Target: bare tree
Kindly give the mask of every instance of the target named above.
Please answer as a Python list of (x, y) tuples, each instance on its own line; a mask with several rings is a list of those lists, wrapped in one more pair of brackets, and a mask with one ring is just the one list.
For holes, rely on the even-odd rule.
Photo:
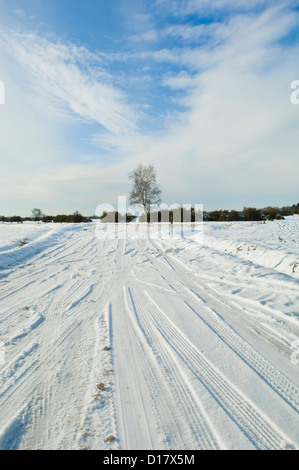
[(137, 168), (130, 173), (129, 177), (133, 182), (133, 187), (130, 193), (130, 204), (142, 204), (146, 212), (150, 212), (150, 204), (157, 204), (161, 202), (160, 195), (161, 191), (156, 181), (156, 171), (153, 165), (146, 166), (140, 163)]
[(34, 208), (32, 211), (32, 215), (36, 222), (37, 221), (38, 221), (42, 219), (43, 215), (41, 210), (37, 208)]

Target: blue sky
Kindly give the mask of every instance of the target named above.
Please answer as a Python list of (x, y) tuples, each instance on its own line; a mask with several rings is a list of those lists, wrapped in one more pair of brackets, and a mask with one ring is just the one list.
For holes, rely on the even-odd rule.
[(297, 1), (234, 0), (109, 0), (0, 0), (0, 79), (5, 85), (5, 105), (0, 105), (0, 214), (30, 215), (32, 207), (40, 207), (46, 214), (79, 211), (90, 216), (101, 203), (116, 204), (117, 196), (130, 194), (129, 172), (140, 162), (155, 164), (164, 204), (203, 204), (205, 210), (292, 204), (298, 202), (298, 139), (299, 107), (290, 102), (290, 83), (299, 78), (299, 13)]

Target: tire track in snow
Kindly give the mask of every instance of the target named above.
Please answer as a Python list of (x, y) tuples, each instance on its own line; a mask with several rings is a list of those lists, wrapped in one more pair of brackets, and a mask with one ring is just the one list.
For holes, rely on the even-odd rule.
[[(129, 288), (129, 292), (134, 313), (134, 318), (139, 335), (142, 341), (146, 341), (152, 357), (155, 361), (155, 367), (150, 368), (152, 374), (154, 369), (155, 373), (153, 378), (163, 390), (157, 390), (156, 396), (166, 398), (166, 404), (161, 402), (156, 398), (158, 416), (162, 416), (164, 422), (172, 422), (174, 427), (182, 430), (180, 438), (183, 445), (179, 448), (192, 449), (192, 448), (203, 449), (219, 449), (223, 446), (219, 437), (215, 435), (210, 422), (198, 398), (189, 385), (183, 373), (175, 359), (170, 348), (168, 348), (160, 332), (156, 327), (154, 328), (144, 304), (141, 294), (136, 292), (136, 288)], [(163, 416), (167, 412), (172, 414), (171, 421)], [(180, 442), (174, 441), (178, 447)]]
[[(150, 429), (150, 423), (148, 414), (149, 410), (145, 406), (146, 402), (143, 398), (141, 394), (144, 389), (144, 380), (145, 376), (143, 372), (145, 366), (147, 371), (146, 362), (143, 362), (144, 352), (142, 345), (138, 341), (131, 323), (127, 318), (127, 313), (121, 298), (117, 297), (111, 304), (112, 332), (112, 347), (115, 352), (114, 365), (116, 372), (116, 406), (120, 420), (118, 420), (118, 437), (120, 441), (120, 446), (126, 450), (153, 449), (153, 444), (151, 436), (157, 434), (157, 429)], [(124, 335), (128, 340), (125, 346), (119, 339), (119, 335)]]
[(194, 313), (200, 317), (220, 338), (272, 388), (291, 406), (293, 407), (295, 411), (299, 412), (299, 393), (297, 387), (284, 376), (270, 363), (264, 358), (238, 335), (221, 319), (217, 315), (210, 307), (206, 306), (203, 302), (192, 290), (183, 285), (183, 290), (178, 288), (178, 292), (184, 296), (185, 302)]
[(277, 449), (281, 449), (282, 443), (286, 441), (290, 442), (289, 438), (284, 435), (262, 412), (229, 381), (223, 375), (177, 328), (169, 319), (165, 313), (158, 307), (150, 296), (145, 292), (147, 299), (144, 305), (148, 312), (154, 325), (158, 328), (165, 340), (184, 362), (191, 371), (206, 388), (216, 401), (223, 409), (255, 447), (260, 450)]
[[(74, 377), (74, 371), (78, 364), (75, 360), (74, 355), (78, 344), (89, 332), (93, 334), (87, 319), (82, 318), (82, 310), (76, 311), (75, 307), (85, 300), (93, 290), (95, 285), (92, 278), (88, 278), (79, 283), (69, 280), (59, 294), (54, 298), (50, 309), (49, 309), (41, 343), (42, 347), (42, 354), (40, 360), (48, 372), (38, 388), (39, 404), (35, 407), (31, 432), (27, 435), (26, 446), (38, 448), (57, 448), (64, 438), (69, 422), (68, 414), (70, 409), (69, 403), (73, 403), (74, 399), (71, 388), (64, 386), (67, 377)], [(68, 360), (71, 360), (74, 370), (69, 372)], [(53, 415), (55, 418), (56, 428), (53, 429)], [(74, 442), (77, 436), (73, 436)]]
[[(247, 343), (208, 306), (204, 304), (200, 297), (196, 292), (199, 288), (192, 280), (188, 279), (183, 274), (183, 280), (174, 279), (173, 287), (182, 298), (185, 299), (185, 303), (242, 359), (246, 363), (274, 390), (296, 411), (299, 412), (299, 392), (297, 387), (266, 359), (261, 356), (258, 352)], [(172, 259), (173, 265), (176, 260)], [(220, 297), (218, 292), (218, 303)], [(177, 263), (180, 267), (181, 262)], [(162, 255), (168, 257), (168, 255)]]
[[(59, 385), (60, 400), (63, 395), (59, 375), (65, 380), (70, 369), (63, 371), (64, 367), (79, 367), (80, 372), (81, 361), (75, 361), (71, 354), (76, 351), (78, 342), (94, 334), (88, 322), (88, 315), (84, 319), (83, 310), (87, 311), (88, 304), (86, 302), (99, 277), (96, 271), (77, 282), (71, 279), (64, 280), (59, 289), (53, 292), (57, 276), (65, 277), (65, 271), (57, 272), (56, 262), (51, 259), (47, 264), (47, 271), (42, 283), (49, 292), (45, 298), (40, 291), (36, 298), (36, 302), (44, 311), (44, 322), (37, 325), (35, 330), (31, 328), (27, 333), (33, 336), (31, 341), (38, 341), (35, 346), (23, 354), (21, 350), (14, 357), (9, 381), (1, 402), (0, 418), (1, 423), (10, 423), (14, 413), (25, 414), (21, 410), (29, 408), (26, 413), (26, 432), (20, 428), (20, 437), (19, 444), (25, 448), (46, 448), (50, 445), (55, 446), (57, 435), (53, 422), (61, 417), (59, 425), (60, 438), (64, 438), (64, 430), (68, 426), (66, 412), (71, 408), (61, 406), (55, 385)], [(81, 258), (85, 259), (85, 253), (90, 258), (96, 247), (95, 240), (92, 247), (86, 241), (85, 237), (81, 237), (81, 248), (80, 259), (76, 260), (74, 266), (82, 266)], [(9, 435), (9, 426), (5, 429), (1, 428), (1, 435)], [(44, 261), (40, 259), (33, 264), (39, 272), (38, 266)], [(69, 390), (65, 389), (65, 397), (73, 398)], [(73, 262), (73, 253), (70, 249), (68, 259)], [(85, 274), (93, 269), (92, 264), (85, 270)], [(70, 312), (66, 308), (66, 301), (72, 307)], [(27, 296), (32, 295), (32, 289), (29, 288)], [(36, 274), (36, 285), (41, 282)], [(20, 337), (20, 349), (24, 339)], [(80, 248), (79, 239), (75, 247)], [(72, 315), (63, 317), (64, 313)], [(5, 437), (5, 442), (9, 442)]]

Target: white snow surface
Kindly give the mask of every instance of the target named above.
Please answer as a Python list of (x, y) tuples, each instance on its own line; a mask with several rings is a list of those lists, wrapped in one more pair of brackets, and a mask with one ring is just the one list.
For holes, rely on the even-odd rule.
[(0, 395), (0, 450), (14, 449), (183, 450), (212, 449), (299, 449), (299, 373), (299, 288), (299, 215), (281, 221), (265, 222), (203, 223), (203, 237), (199, 227), (185, 231), (181, 238), (138, 238), (98, 240), (94, 224), (0, 224)]

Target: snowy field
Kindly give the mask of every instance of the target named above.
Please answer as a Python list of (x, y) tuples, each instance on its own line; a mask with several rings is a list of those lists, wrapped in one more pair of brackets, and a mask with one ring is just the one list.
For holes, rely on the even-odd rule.
[(189, 231), (180, 239), (152, 239), (100, 240), (96, 237), (95, 224), (0, 224), (0, 449), (125, 449), (129, 450), (266, 449), (299, 449), (299, 398), (298, 393), (299, 371), (299, 215), (282, 221), (266, 222), (203, 223), (203, 244), (200, 230)]

